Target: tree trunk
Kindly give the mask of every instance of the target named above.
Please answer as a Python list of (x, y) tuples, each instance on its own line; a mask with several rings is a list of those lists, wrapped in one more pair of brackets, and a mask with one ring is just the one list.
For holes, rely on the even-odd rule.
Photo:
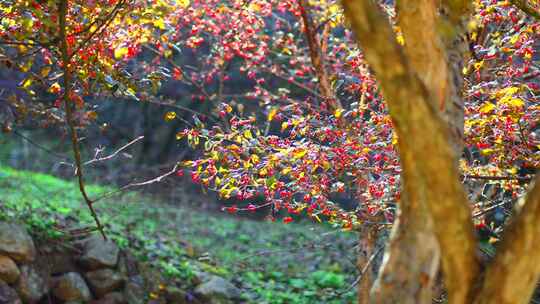
[[(460, 44), (458, 39), (452, 37), (451, 48), (447, 47), (437, 30), (439, 26), (436, 16), (439, 9), (433, 0), (398, 0), (397, 5), (398, 22), (405, 41), (404, 49), (410, 64), (429, 92), (432, 107), (438, 110), (438, 114), (451, 128), (450, 142), (454, 152), (456, 165), (462, 150), (463, 142), (464, 109), (460, 94), (461, 84), (461, 67), (463, 48), (457, 48)], [(385, 263), (373, 292), (374, 301), (378, 303), (426, 303), (432, 300), (432, 290), (437, 273), (440, 255), (440, 248), (433, 231), (433, 223), (424, 206), (424, 197), (407, 195), (405, 190), (400, 205), (401, 210), (394, 228), (389, 248), (385, 255)], [(396, 295), (396, 285), (400, 291)], [(418, 280), (413, 278), (423, 278)]]
[[(503, 240), (494, 259), (482, 276), (475, 254), (477, 243), (474, 236), (469, 204), (459, 177), (452, 147), (452, 130), (435, 106), (436, 98), (433, 88), (441, 83), (422, 80), (422, 66), (417, 63), (396, 42), (392, 27), (372, 0), (343, 0), (344, 9), (363, 49), (365, 57), (377, 76), (398, 136), (404, 193), (407, 197), (402, 202), (400, 219), (404, 227), (425, 215), (433, 220), (426, 227), (433, 230), (436, 239), (440, 245), (442, 266), (449, 303), (528, 303), (540, 277), (540, 251), (535, 249), (540, 240), (540, 174), (536, 179), (535, 184), (524, 203), (519, 203), (520, 210), (503, 235)], [(469, 1), (449, 0), (444, 1), (451, 9), (447, 20), (454, 30), (459, 27), (461, 16), (467, 9)], [(401, 286), (392, 285), (388, 290), (394, 301), (384, 298), (387, 302), (409, 303), (414, 295), (409, 294), (410, 290), (401, 290)], [(407, 286), (421, 286), (423, 276), (415, 277), (421, 261), (411, 261), (412, 266), (396, 273), (416, 282)], [(390, 245), (406, 249), (420, 249), (425, 245), (417, 242), (409, 247), (405, 243), (409, 239), (396, 237), (397, 241)], [(419, 298), (420, 303), (429, 303), (427, 299)], [(441, 58), (424, 57), (428, 60), (440, 60)], [(415, 234), (420, 233), (412, 228), (408, 232)], [(426, 23), (422, 28), (427, 29), (431, 23)], [(419, 234), (411, 239), (420, 239)], [(436, 14), (432, 14), (430, 18), (435, 18)]]
[[(451, 137), (449, 127), (441, 120), (434, 87), (424, 83), (414, 65), (409, 63), (407, 55), (397, 43), (391, 26), (373, 2), (368, 0), (361, 1), (345, 0), (343, 4), (347, 15), (356, 33), (366, 59), (377, 76), (390, 111), (399, 139), (399, 148), (403, 171), (402, 178), (406, 199), (402, 201), (401, 223), (412, 223), (420, 220), (411, 216), (425, 214), (424, 218), (433, 217), (433, 232), (441, 247), (443, 268), (449, 295), (450, 303), (466, 303), (470, 297), (470, 287), (476, 278), (478, 265), (475, 258), (475, 242), (470, 211), (463, 187), (460, 183), (455, 160), (456, 155), (449, 144)], [(410, 271), (404, 275), (409, 277), (408, 286), (428, 286), (423, 281), (427, 280), (431, 281), (434, 275), (420, 265), (433, 265), (422, 261), (408, 260), (414, 264), (410, 269), (420, 269), (418, 274)], [(399, 241), (400, 245), (394, 245), (406, 249), (409, 245), (412, 251), (425, 247), (424, 243), (415, 243), (408, 245), (403, 241), (418, 240), (420, 231), (412, 231), (413, 237)], [(394, 285), (390, 293), (397, 295), (395, 299), (403, 297), (413, 303), (415, 294)], [(439, 53), (433, 52), (434, 56), (443, 58), (429, 58), (446, 64), (446, 58)], [(403, 211), (410, 207), (410, 212)], [(429, 130), (429, 136), (425, 133)]]

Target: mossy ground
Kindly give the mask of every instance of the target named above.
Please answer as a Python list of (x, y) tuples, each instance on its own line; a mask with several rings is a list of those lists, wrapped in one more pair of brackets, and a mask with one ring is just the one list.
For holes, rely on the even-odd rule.
[[(346, 292), (356, 273), (353, 248), (356, 237), (353, 233), (338, 232), (326, 226), (306, 223), (283, 224), (249, 220), (220, 214), (212, 214), (190, 208), (165, 203), (137, 192), (126, 192), (97, 202), (97, 210), (109, 236), (121, 246), (130, 248), (142, 259), (147, 260), (165, 274), (187, 286), (193, 271), (201, 268), (208, 272), (213, 272), (228, 278), (244, 290), (250, 303), (353, 303), (354, 290)], [(80, 228), (93, 226), (93, 220), (82, 201), (75, 182), (63, 180), (46, 174), (18, 170), (0, 165), (0, 219), (17, 220), (24, 223), (45, 238), (67, 238), (65, 227)], [(93, 198), (117, 189), (112, 187), (89, 185), (88, 192)]]

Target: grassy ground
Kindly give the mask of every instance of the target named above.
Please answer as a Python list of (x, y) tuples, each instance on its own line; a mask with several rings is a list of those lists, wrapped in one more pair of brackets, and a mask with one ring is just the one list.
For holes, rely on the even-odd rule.
[[(116, 240), (121, 246), (133, 249), (141, 259), (147, 260), (167, 275), (188, 287), (194, 271), (201, 268), (206, 271), (217, 273), (228, 278), (244, 290), (248, 303), (353, 303), (354, 290), (348, 290), (357, 273), (354, 264), (354, 247), (356, 234), (332, 230), (329, 226), (304, 223), (286, 224), (247, 220), (231, 216), (211, 214), (180, 206), (171, 205), (137, 192), (128, 192), (97, 202), (97, 209), (110, 237)], [(79, 192), (74, 182), (62, 180), (49, 175), (12, 169), (0, 164), (0, 219), (19, 219), (45, 238), (66, 238), (65, 227), (90, 227), (93, 223), (88, 211), (81, 201)], [(110, 187), (90, 185), (88, 189), (92, 198), (116, 189)]]

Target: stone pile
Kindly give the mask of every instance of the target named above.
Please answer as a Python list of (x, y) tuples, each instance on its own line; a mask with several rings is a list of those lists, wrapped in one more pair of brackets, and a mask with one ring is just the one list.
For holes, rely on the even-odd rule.
[(100, 236), (91, 236), (73, 247), (79, 250), (58, 252), (46, 247), (37, 251), (32, 238), (22, 226), (12, 223), (0, 222), (0, 304), (30, 304), (53, 303), (78, 304), (86, 303), (95, 304), (172, 304), (195, 303), (223, 304), (240, 303), (240, 291), (226, 279), (202, 272), (199, 276), (201, 280), (191, 294), (176, 287), (154, 282), (141, 273), (139, 264), (128, 252), (120, 250), (112, 241), (106, 241)]

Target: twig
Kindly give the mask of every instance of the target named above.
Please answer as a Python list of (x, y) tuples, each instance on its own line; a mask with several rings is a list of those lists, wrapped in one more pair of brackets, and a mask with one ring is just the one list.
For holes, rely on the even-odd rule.
[(119, 153), (135, 143), (144, 138), (144, 136), (139, 136), (125, 145), (120, 148), (113, 153), (107, 156), (98, 158), (97, 155), (97, 153), (94, 159), (88, 161), (83, 164), (84, 166), (89, 165), (94, 163), (108, 160), (113, 158), (117, 156)]
[(531, 176), (494, 176), (474, 175), (463, 175), (462, 178), (465, 179), (470, 179), (491, 180), (516, 180), (520, 181), (527, 182), (531, 181), (533, 177)]
[(472, 217), (475, 218), (487, 213), (499, 207), (506, 205), (509, 202), (503, 202), (496, 204), (478, 212), (473, 214)]
[(94, 203), (98, 201), (124, 191), (130, 188), (136, 187), (143, 186), (155, 183), (160, 182), (165, 178), (177, 172), (178, 168), (180, 164), (177, 163), (172, 170), (171, 170), (164, 174), (149, 180), (143, 182), (135, 183), (131, 183), (123, 186), (117, 190), (111, 191), (104, 194), (97, 198), (93, 201)]
[(51, 154), (51, 155), (63, 160), (68, 160), (68, 158), (53, 151), (33, 141), (33, 140), (26, 136), (20, 133), (16, 130), (13, 130), (13, 134), (19, 137), (25, 141), (26, 141), (32, 145), (42, 150)]
[(362, 269), (360, 273), (355, 280), (346, 290), (338, 294), (342, 295), (352, 290), (355, 286), (359, 284), (367, 271), (368, 271), (369, 267), (371, 264), (379, 254), (383, 251), (384, 247), (381, 246), (373, 253), (367, 262)]

